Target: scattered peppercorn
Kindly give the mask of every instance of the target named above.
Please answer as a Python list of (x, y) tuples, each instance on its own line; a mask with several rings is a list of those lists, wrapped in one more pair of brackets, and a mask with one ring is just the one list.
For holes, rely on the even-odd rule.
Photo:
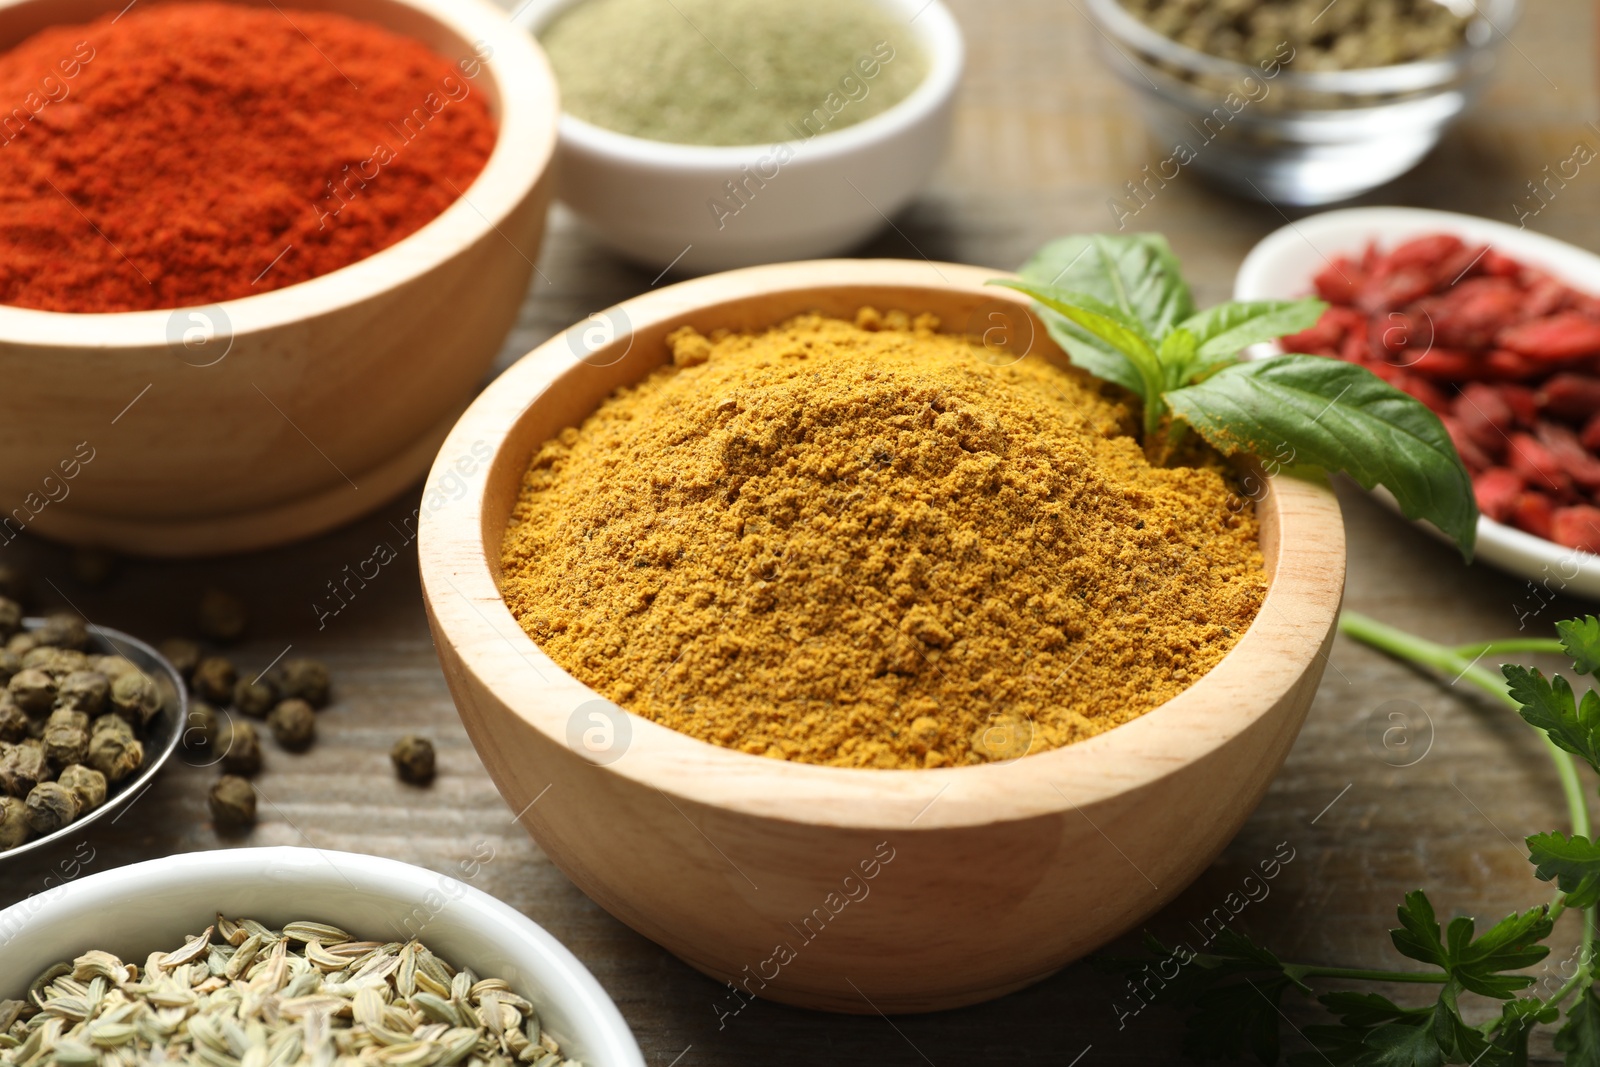
[(241, 679), (235, 687), (233, 695), (233, 708), (243, 714), (253, 718), (263, 718), (271, 711), (279, 700), (275, 685), (265, 680), (249, 681)]
[(314, 708), (319, 709), (328, 704), (331, 688), (330, 673), (326, 665), (319, 661), (305, 658), (285, 660), (280, 667), (277, 679), (277, 688), (284, 699), (297, 698), (305, 701)]
[(391, 752), (391, 759), (401, 780), (415, 784), (428, 784), (435, 776), (435, 750), (430, 740), (414, 735), (407, 735), (397, 742)]
[(237, 680), (237, 672), (232, 662), (222, 657), (213, 656), (202, 659), (195, 668), (191, 682), (191, 689), (203, 699), (222, 706), (231, 700)]
[(256, 820), (256, 795), (253, 785), (244, 778), (233, 775), (224, 775), (213, 785), (208, 796), (208, 804), (214, 820), (220, 827), (245, 828), (255, 825)]
[(315, 737), (315, 714), (309, 703), (299, 699), (291, 699), (279, 703), (268, 716), (268, 725), (276, 741), (284, 748), (293, 751), (302, 751), (310, 746)]
[(182, 743), (186, 749), (195, 750), (209, 748), (216, 740), (219, 733), (219, 716), (217, 710), (210, 704), (200, 700), (190, 700), (188, 707), (188, 718), (182, 738)]
[(243, 602), (237, 597), (225, 591), (212, 587), (203, 592), (198, 608), (197, 619), (200, 634), (219, 643), (231, 643), (237, 641), (243, 634), (247, 626), (248, 618)]
[(240, 721), (230, 721), (221, 728), (216, 743), (222, 750), (221, 763), (225, 770), (233, 774), (250, 777), (258, 773), (263, 765), (259, 737), (253, 725)]

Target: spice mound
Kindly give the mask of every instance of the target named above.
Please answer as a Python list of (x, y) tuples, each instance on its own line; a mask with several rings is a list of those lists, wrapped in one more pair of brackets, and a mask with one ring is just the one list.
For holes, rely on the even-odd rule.
[(98, 949), (47, 969), (29, 987), (27, 1000), (0, 1000), (0, 1067), (16, 1064), (287, 1063), (533, 1064), (537, 1067), (581, 1067), (561, 1054), (556, 1038), (542, 1030), (536, 1005), (515, 993), (506, 981), (452, 966), (418, 942), (359, 941), (341, 929), (317, 922), (293, 922), (277, 930), (253, 920), (218, 917), (214, 925), (170, 951), (152, 951), (142, 968)]
[(870, 0), (677, 0), (587, 0), (558, 17), (540, 37), (560, 84), (564, 107), (576, 117), (611, 130), (656, 141), (702, 145), (780, 144), (780, 166), (790, 143), (857, 124), (900, 102), (921, 82), (927, 68), (907, 19)]
[(1378, 67), (1444, 56), (1466, 43), (1472, 15), (1471, 4), (1462, 15), (1459, 5), (1441, 0), (1348, 0), (1331, 6), (1324, 0), (1248, 0), (1223, 3), (1196, 3), (1191, 0), (1121, 0), (1131, 13), (1156, 31), (1198, 51), (1244, 63), (1255, 63), (1291, 55), (1293, 71), (1327, 71)]
[(495, 143), (495, 124), (474, 79), (483, 69), (476, 57), (438, 56), (420, 43), (377, 26), (332, 13), (206, 2), (137, 5), (85, 25), (48, 27), (0, 57), (0, 95), (9, 110), (0, 126), (0, 303), (61, 312), (117, 312), (190, 306), (248, 296), (311, 279), (359, 261), (407, 236), (444, 211), (481, 171)]
[(862, 309), (855, 322), (805, 315), (763, 334), (674, 332), (671, 364), (610, 398), (588, 420), (540, 448), (527, 472), (502, 547), (502, 596), (524, 629), (556, 662), (618, 705), (693, 737), (754, 754), (845, 767), (911, 768), (989, 762), (1066, 745), (1132, 720), (1186, 688), (1218, 662), (1251, 622), (1266, 591), (1255, 516), (1215, 454), (1195, 453), (1192, 466), (1152, 467), (1133, 436), (1129, 410), (1088, 377), (1033, 356), (1001, 368), (975, 339), (937, 333), (936, 319)]

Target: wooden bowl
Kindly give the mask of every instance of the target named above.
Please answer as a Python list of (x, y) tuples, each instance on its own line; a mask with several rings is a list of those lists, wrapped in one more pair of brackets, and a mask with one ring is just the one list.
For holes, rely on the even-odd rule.
[[(419, 39), (453, 62), (489, 54), (467, 86), (486, 94), (501, 131), (483, 172), (456, 203), (420, 230), (363, 261), (304, 283), (207, 307), (111, 314), (68, 314), (0, 307), (0, 545), (27, 529), (57, 539), (139, 554), (177, 556), (243, 551), (302, 538), (348, 521), (385, 503), (425, 473), (445, 435), (484, 378), (516, 318), (542, 238), (559, 110), (554, 80), (538, 47), (485, 0), (297, 0), (296, 6), (349, 14)], [(0, 50), (49, 25), (85, 22), (125, 6), (127, 0), (0, 0)]]
[[(638, 380), (667, 358), (663, 337), (679, 325), (759, 329), (806, 310), (850, 317), (862, 305), (938, 314), (949, 329), (1007, 330), (1038, 357), (1065, 360), (1015, 295), (981, 285), (996, 272), (966, 266), (878, 260), (798, 263), (745, 269), (650, 292), (549, 341), (506, 372), (472, 405), (448, 439), (424, 495), (419, 564), (435, 643), (463, 721), (499, 790), (535, 839), (577, 885), (618, 918), (705, 973), (738, 986), (716, 1010), (732, 1014), (750, 993), (801, 1006), (851, 1012), (936, 1010), (978, 1002), (1033, 983), (1133, 927), (1174, 897), (1216, 857), (1261, 798), (1294, 740), (1323, 672), (1344, 586), (1344, 539), (1338, 504), (1325, 482), (1274, 476), (1258, 505), (1270, 588), (1258, 617), (1229, 656), (1188, 690), (1142, 717), (1084, 742), (1002, 764), (930, 770), (845, 769), (776, 761), (706, 744), (630, 714), (608, 721), (602, 698), (559, 667), (521, 630), (498, 594), (500, 542), (529, 459), (546, 439), (586, 418), (617, 386)], [(486, 446), (486, 463), (460, 464), (475, 445)]]

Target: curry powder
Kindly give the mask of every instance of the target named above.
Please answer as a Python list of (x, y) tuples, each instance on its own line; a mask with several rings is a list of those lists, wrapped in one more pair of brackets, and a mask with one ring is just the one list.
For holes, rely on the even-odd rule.
[(668, 338), (674, 361), (608, 399), (588, 420), (544, 445), (532, 460), (502, 544), (503, 597), (525, 631), (562, 667), (618, 705), (692, 737), (759, 755), (841, 767), (914, 768), (983, 763), (1070, 744), (1132, 720), (1180, 692), (1217, 663), (1254, 619), (1266, 589), (1255, 514), (1217, 454), (1193, 445), (1184, 466), (1152, 467), (1134, 437), (1132, 414), (1113, 388), (1035, 355), (1002, 367), (974, 339), (937, 333), (937, 319), (863, 309), (854, 323), (808, 314), (759, 335), (680, 329)]

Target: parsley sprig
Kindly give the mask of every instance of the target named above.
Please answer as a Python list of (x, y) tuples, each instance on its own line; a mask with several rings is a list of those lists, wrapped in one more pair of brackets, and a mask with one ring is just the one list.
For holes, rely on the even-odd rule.
[(1344, 472), (1366, 487), (1385, 486), (1407, 517), (1427, 519), (1455, 541), (1468, 560), (1474, 549), (1478, 512), (1470, 479), (1441, 420), (1424, 405), (1358, 365), (1318, 356), (1293, 353), (1255, 362), (1242, 360), (1243, 349), (1312, 327), (1327, 306), (1318, 300), (1232, 302), (1199, 311), (1166, 239), (1154, 234), (1072, 236), (1049, 244), (1020, 269), (1020, 278), (993, 281), (1031, 295), (1051, 335), (1078, 368), (1132, 392), (1141, 405), (1145, 449), (1154, 462), (1168, 462), (1191, 429), (1221, 453), (1281, 457), (1290, 465)]
[[(1472, 917), (1457, 917), (1442, 925), (1425, 892), (1409, 892), (1397, 910), (1398, 926), (1389, 933), (1395, 949), (1422, 967), (1408, 970), (1341, 968), (1289, 963), (1237, 931), (1223, 930), (1202, 955), (1145, 938), (1150, 958), (1098, 960), (1099, 965), (1125, 974), (1177, 971), (1153, 999), (1191, 1010), (1184, 1045), (1186, 1054), (1201, 1061), (1253, 1058), (1270, 1065), (1280, 1060), (1280, 1004), (1286, 995), (1315, 996), (1332, 1020), (1299, 1031), (1312, 1047), (1289, 1056), (1289, 1067), (1441, 1067), (1445, 1064), (1520, 1067), (1528, 1062), (1528, 1038), (1536, 1028), (1561, 1022), (1553, 1043), (1569, 1067), (1600, 1067), (1600, 990), (1596, 986), (1596, 907), (1600, 900), (1600, 842), (1591, 837), (1589, 813), (1574, 756), (1600, 773), (1600, 694), (1590, 690), (1579, 698), (1566, 678), (1511, 663), (1498, 676), (1478, 663), (1482, 659), (1528, 652), (1565, 654), (1579, 676), (1600, 671), (1600, 619), (1593, 616), (1557, 623), (1558, 639), (1520, 639), (1455, 647), (1437, 645), (1348, 611), (1340, 619), (1341, 632), (1404, 659), (1471, 683), (1514, 709), (1544, 740), (1567, 799), (1572, 833), (1540, 833), (1525, 839), (1536, 879), (1556, 884), (1553, 901), (1507, 916), (1480, 934)], [(1545, 959), (1554, 924), (1567, 910), (1580, 914), (1583, 928), (1577, 967), (1562, 985), (1547, 997), (1525, 995), (1537, 978), (1523, 971)], [(1439, 987), (1431, 1003), (1404, 1007), (1376, 993), (1342, 989), (1317, 995), (1310, 980), (1425, 984)], [(1498, 1012), (1469, 1023), (1461, 1003), (1465, 995), (1498, 1002)]]

